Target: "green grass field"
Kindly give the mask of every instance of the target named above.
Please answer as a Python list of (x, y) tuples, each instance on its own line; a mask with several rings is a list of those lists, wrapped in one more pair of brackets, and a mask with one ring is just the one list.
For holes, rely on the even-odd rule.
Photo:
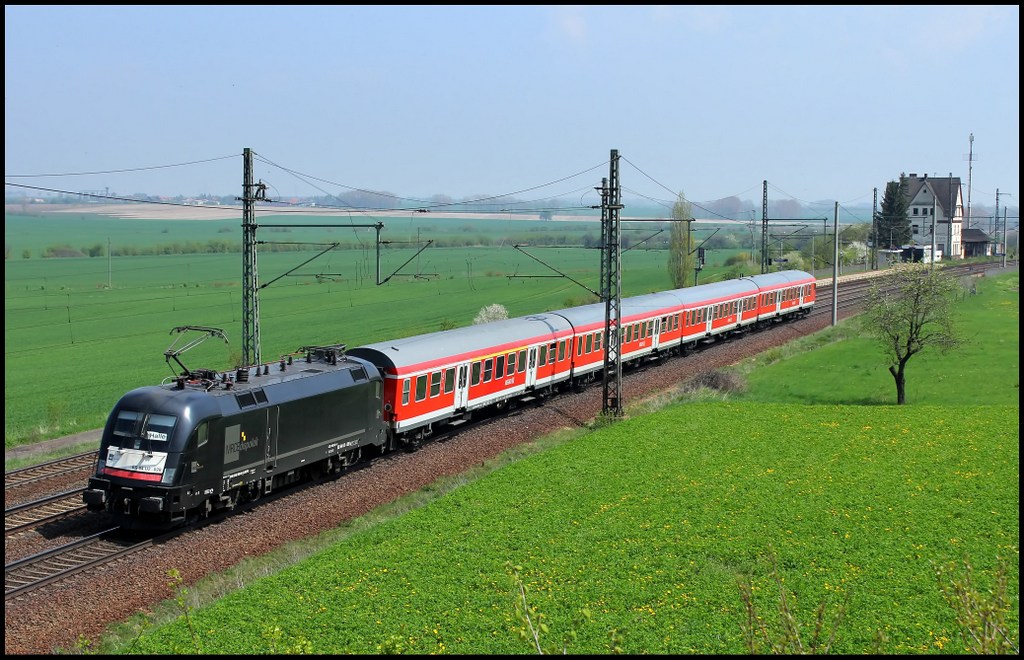
[[(177, 338), (179, 347), (197, 335), (170, 335), (176, 326), (199, 325), (224, 329), (229, 344), (212, 338), (180, 357), (186, 366), (230, 371), (241, 359), (241, 257), (239, 253), (56, 258), (38, 257), (53, 245), (85, 246), (115, 235), (112, 245), (152, 248), (173, 240), (203, 242), (223, 235), (240, 242), (240, 230), (222, 233), (230, 222), (124, 220), (86, 216), (8, 216), (5, 233), (11, 257), (5, 263), (5, 448), (101, 427), (117, 399), (127, 391), (174, 375), (163, 354)], [(268, 362), (307, 345), (342, 343), (352, 346), (470, 324), (483, 306), (499, 303), (515, 316), (595, 301), (588, 289), (599, 290), (599, 251), (581, 248), (524, 248), (533, 258), (510, 246), (525, 236), (538, 244), (579, 243), (583, 233), (593, 231), (596, 223), (458, 220), (396, 220), (386, 229), (396, 243), (382, 249), (381, 280), (395, 275), (378, 287), (373, 232), (364, 232), (365, 249), (335, 250), (303, 266), (323, 248), (300, 252), (259, 252), (259, 282), (270, 285), (260, 291), (260, 358)], [(670, 288), (666, 251), (639, 248), (622, 252), (623, 296)], [(417, 248), (397, 242), (417, 237), (418, 232), (430, 237), (468, 237), (481, 246), (428, 248), (415, 257)], [(717, 251), (701, 275), (701, 282), (723, 277), (726, 252)], [(327, 230), (297, 229), (287, 240), (330, 241)], [(573, 279), (561, 278), (537, 258)], [(25, 260), (19, 256), (24, 248), (34, 256)], [(350, 240), (355, 231), (336, 230)]]
[[(184, 608), (172, 602), (151, 617), (155, 624), (136, 639), (138, 619), (118, 629), (102, 648), (112, 652), (155, 653), (535, 653), (516, 608), (522, 586), (535, 623), (543, 614), (545, 648), (573, 632), (569, 653), (607, 653), (612, 636), (624, 653), (746, 653), (746, 609), (740, 585), (750, 584), (751, 606), (773, 635), (781, 636), (779, 579), (803, 641), (809, 642), (818, 605), (824, 606), (824, 635), (836, 634), (830, 653), (959, 654), (970, 652), (940, 585), (963, 582), (968, 561), (979, 593), (992, 595), (1002, 563), (1006, 569), (1008, 601), (994, 609), (1019, 644), (1019, 279), (1015, 274), (982, 279), (978, 294), (960, 304), (961, 327), (973, 343), (968, 356), (914, 358), (909, 369), (910, 405), (895, 406), (890, 376), (876, 369), (880, 356), (860, 340), (854, 319), (772, 355), (738, 365), (750, 388), (741, 395), (684, 396), (658, 413), (635, 416), (594, 430), (550, 438), (316, 538), (254, 560), (194, 586)], [(852, 372), (844, 378), (821, 377), (831, 371)]]

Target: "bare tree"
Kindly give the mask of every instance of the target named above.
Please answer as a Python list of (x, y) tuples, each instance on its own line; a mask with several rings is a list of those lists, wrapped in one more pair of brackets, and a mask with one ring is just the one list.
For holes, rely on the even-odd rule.
[(954, 324), (953, 307), (959, 288), (958, 282), (931, 264), (895, 264), (890, 272), (878, 278), (871, 289), (863, 318), (867, 332), (879, 339), (897, 390), (897, 405), (906, 403), (906, 365), (913, 356), (929, 347), (935, 347), (943, 353), (961, 344)]

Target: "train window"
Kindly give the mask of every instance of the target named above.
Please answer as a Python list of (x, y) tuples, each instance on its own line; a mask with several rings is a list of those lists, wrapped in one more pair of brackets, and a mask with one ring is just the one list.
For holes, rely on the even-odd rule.
[(142, 417), (141, 413), (133, 411), (121, 410), (118, 413), (112, 432), (116, 435), (132, 437), (136, 435), (136, 430), (138, 423)]
[(432, 373), (430, 379), (430, 396), (435, 397), (440, 394), (441, 386), (441, 381), (442, 373), (439, 371)]
[(593, 349), (593, 335), (589, 334), (586, 337), (586, 342), (585, 353), (591, 353)]
[(558, 343), (558, 362), (565, 359), (566, 340), (563, 340)]
[(491, 380), (493, 371), (493, 361), (490, 357), (484, 361), (484, 367), (483, 382), (488, 382)]
[(358, 367), (351, 370), (351, 374), (355, 382), (359, 382), (366, 381), (368, 378), (366, 371), (363, 367)]
[(481, 379), (481, 362), (474, 362), (472, 366), (471, 384), (475, 386), (479, 384)]
[(650, 319), (647, 323), (646, 332), (646, 336), (653, 337), (654, 335), (654, 321)]
[(539, 360), (538, 364), (541, 365), (545, 364), (547, 360), (547, 346), (543, 345), (539, 347)]
[(580, 337), (576, 337), (575, 342), (576, 340), (576, 348), (577, 356), (581, 356), (583, 351), (583, 343)]
[(450, 393), (454, 390), (455, 376), (455, 369), (447, 369), (445, 372), (444, 393)]
[(519, 352), (518, 357), (518, 371), (521, 372), (525, 371), (526, 367), (526, 357), (527, 351), (524, 349)]
[(594, 350), (597, 351), (601, 349), (602, 331), (594, 334)]
[(516, 361), (516, 353), (512, 353), (508, 354), (507, 359), (507, 367), (506, 376), (511, 376), (515, 373)]
[(406, 378), (403, 382), (402, 405), (406, 405), (409, 403), (410, 391), (410, 379)]
[(268, 399), (263, 389), (253, 390), (253, 395), (256, 402), (262, 404), (267, 403)]
[(416, 395), (415, 399), (417, 402), (425, 399), (427, 392), (427, 375), (423, 374), (416, 378)]
[(505, 356), (499, 356), (495, 358), (495, 379), (500, 378), (504, 372), (505, 364)]
[[(165, 448), (170, 439), (177, 420), (175, 416), (159, 414), (151, 414), (147, 420), (145, 428), (142, 434), (143, 446), (152, 449)], [(136, 442), (136, 448), (138, 448), (138, 439)]]
[(548, 364), (554, 364), (556, 360), (556, 343), (551, 343), (548, 348), (549, 348), (549, 357)]

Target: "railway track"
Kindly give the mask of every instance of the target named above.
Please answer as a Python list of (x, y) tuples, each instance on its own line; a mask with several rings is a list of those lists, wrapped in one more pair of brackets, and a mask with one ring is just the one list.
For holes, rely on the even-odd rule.
[(55, 521), (86, 510), (82, 500), (82, 493), (85, 488), (77, 488), (5, 509), (5, 536), (7, 536), (51, 522)]
[(5, 601), (15, 598), (47, 584), (149, 547), (164, 538), (139, 539), (124, 535), (117, 527), (44, 552), (5, 565)]
[(5, 491), (32, 483), (42, 481), (73, 472), (90, 470), (95, 466), (97, 451), (90, 451), (63, 458), (57, 459), (15, 470), (5, 472)]

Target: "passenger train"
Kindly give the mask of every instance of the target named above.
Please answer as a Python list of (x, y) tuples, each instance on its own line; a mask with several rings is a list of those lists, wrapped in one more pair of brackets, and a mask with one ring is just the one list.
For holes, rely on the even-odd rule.
[[(343, 345), (307, 346), (274, 362), (227, 372), (187, 370), (167, 383), (133, 389), (117, 401), (104, 428), (96, 468), (82, 497), (90, 510), (110, 512), (122, 527), (133, 529), (172, 528), (258, 498), (299, 480), (338, 474), (367, 454), (377, 455), (401, 448), (414, 449), (437, 430), (466, 421), (473, 415), (598, 379), (604, 369), (605, 303), (586, 305), (348, 348)], [(620, 299), (619, 355), (624, 364), (687, 350), (706, 340), (809, 314), (816, 300), (815, 277), (803, 271), (789, 270)]]

